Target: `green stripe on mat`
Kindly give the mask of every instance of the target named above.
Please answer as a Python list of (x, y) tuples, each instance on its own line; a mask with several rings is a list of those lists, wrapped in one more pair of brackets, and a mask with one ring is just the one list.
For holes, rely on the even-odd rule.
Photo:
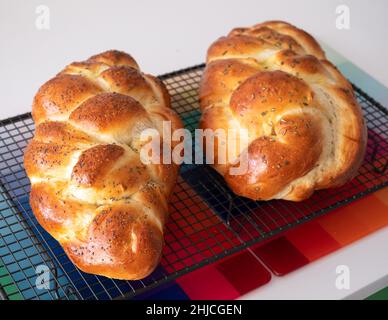
[(13, 279), (12, 279), (7, 270), (4, 266), (0, 264), (0, 284), (7, 296), (9, 300), (22, 300), (23, 298), (19, 292), (18, 289), (14, 283)]
[(388, 300), (388, 287), (384, 288), (386, 289), (383, 289), (368, 297), (366, 300)]

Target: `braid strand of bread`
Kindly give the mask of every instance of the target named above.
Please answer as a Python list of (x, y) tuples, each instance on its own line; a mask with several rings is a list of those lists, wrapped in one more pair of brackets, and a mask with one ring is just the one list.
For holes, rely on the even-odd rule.
[[(247, 129), (248, 138), (240, 137), (238, 142), (248, 146), (245, 152), (248, 163), (246, 172), (239, 175), (232, 175), (229, 169), (240, 164), (239, 157), (233, 158), (229, 157), (225, 164), (218, 160), (218, 144), (214, 144), (214, 167), (225, 179), (228, 184), (235, 193), (255, 200), (284, 199), (298, 201), (305, 199), (311, 195), (314, 190), (341, 186), (355, 175), (363, 160), (366, 146), (367, 134), (362, 112), (357, 102), (351, 85), (333, 65), (326, 59), (324, 53), (314, 38), (305, 32), (287, 23), (278, 21), (271, 21), (256, 25), (250, 28), (238, 28), (231, 31), (227, 37), (222, 37), (210, 46), (207, 56), (207, 65), (202, 78), (200, 88), (200, 103), (202, 114), (200, 125), (201, 129)], [(226, 140), (220, 143), (227, 144)]]
[(179, 167), (174, 164), (145, 164), (141, 161), (140, 150), (144, 143), (140, 138), (141, 131), (149, 128), (156, 129), (163, 140), (162, 121), (171, 121), (172, 130), (183, 127), (180, 119), (170, 107), (170, 100), (167, 90), (157, 78), (142, 73), (134, 59), (127, 54), (117, 51), (107, 51), (82, 62), (72, 63), (55, 77), (44, 84), (34, 98), (32, 113), (36, 128), (35, 136), (25, 151), (25, 167), (31, 182), (30, 204), (38, 221), (62, 246), (69, 257), (77, 267), (86, 272), (119, 279), (140, 279), (151, 273), (159, 262), (163, 246), (163, 229), (168, 216), (168, 199), (175, 184)]

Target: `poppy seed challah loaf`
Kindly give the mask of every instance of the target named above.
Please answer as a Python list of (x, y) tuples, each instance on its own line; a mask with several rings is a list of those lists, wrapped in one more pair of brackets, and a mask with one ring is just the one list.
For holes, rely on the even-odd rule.
[(256, 200), (283, 199), (299, 201), (309, 197), (314, 190), (340, 186), (352, 178), (360, 167), (365, 152), (367, 136), (363, 116), (350, 84), (332, 64), (326, 60), (324, 53), (314, 38), (305, 32), (285, 22), (272, 21), (256, 25), (250, 28), (240, 28), (232, 30), (227, 37), (220, 38), (210, 46), (207, 56), (207, 64), (200, 86), (200, 103), (202, 114), (200, 125), (201, 129), (246, 129), (248, 133), (247, 137), (241, 135), (239, 143), (248, 147), (244, 150), (247, 161), (247, 170), (242, 174), (231, 174), (231, 168), (241, 165), (241, 154), (234, 158), (229, 157), (223, 164), (219, 159), (217, 144), (228, 145), (227, 135), (215, 144), (212, 151), (215, 159), (214, 167), (224, 178), (232, 190), (237, 194)]
[(140, 158), (140, 149), (143, 145), (140, 135), (143, 130), (149, 128), (157, 129), (163, 138), (162, 121), (171, 121), (173, 130), (182, 127), (180, 119), (170, 108), (170, 98), (163, 84), (153, 76), (143, 74), (132, 57), (122, 52), (108, 51), (90, 58), (83, 62), (72, 63), (56, 76), (41, 87), (35, 97), (32, 112), (36, 127), (35, 136), (25, 151), (25, 167), (31, 182), (30, 204), (39, 223), (60, 243), (71, 260), (83, 271), (118, 279), (140, 279), (152, 272), (159, 262), (163, 246), (163, 230), (168, 214), (168, 200), (178, 174), (178, 165), (144, 164)]

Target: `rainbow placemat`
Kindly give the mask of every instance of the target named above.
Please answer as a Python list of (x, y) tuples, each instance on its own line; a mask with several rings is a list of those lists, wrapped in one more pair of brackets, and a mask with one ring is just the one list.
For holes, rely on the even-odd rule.
[[(0, 284), (2, 292), (0, 292), (0, 299), (2, 296), (2, 294), (7, 296), (10, 299), (14, 300), (18, 300), (22, 299), (22, 297), (19, 292), (18, 287), (16, 286), (14, 281), (9, 272), (5, 267), (3, 262), (0, 257)], [(4, 201), (5, 200), (2, 194), (0, 192), (0, 207), (5, 206)], [(2, 233), (0, 236), (0, 247), (5, 246), (4, 242), (3, 235)], [(0, 218), (0, 228), (3, 222)], [(11, 212), (10, 208), (8, 212)]]
[[(0, 284), (4, 293), (9, 299), (14, 300), (20, 300), (23, 298), (22, 297), (19, 293), (18, 289), (14, 283), (13, 279), (11, 277), (6, 269), (2, 264), (0, 260)], [(1, 293), (0, 296), (1, 298)]]
[[(166, 287), (139, 297), (137, 299), (236, 299), (252, 290), (265, 285), (271, 285), (271, 277), (282, 277), (318, 259), (344, 247), (388, 225), (388, 187), (334, 211), (298, 226), (274, 238), (219, 261), (213, 264), (197, 270), (179, 278), (172, 284)], [(386, 297), (387, 290), (383, 291), (370, 298), (374, 299)]]

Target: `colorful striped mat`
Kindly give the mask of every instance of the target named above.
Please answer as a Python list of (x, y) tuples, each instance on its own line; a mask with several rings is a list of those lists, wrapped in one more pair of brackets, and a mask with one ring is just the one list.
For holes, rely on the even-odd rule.
[[(178, 278), (174, 283), (138, 297), (140, 299), (236, 299), (250, 291), (265, 285), (271, 286), (271, 277), (282, 277), (318, 259), (344, 247), (381, 228), (388, 226), (388, 187), (377, 192), (292, 229), (264, 243), (261, 243), (243, 251)], [(377, 299), (388, 298), (388, 289), (375, 294), (369, 299)]]

